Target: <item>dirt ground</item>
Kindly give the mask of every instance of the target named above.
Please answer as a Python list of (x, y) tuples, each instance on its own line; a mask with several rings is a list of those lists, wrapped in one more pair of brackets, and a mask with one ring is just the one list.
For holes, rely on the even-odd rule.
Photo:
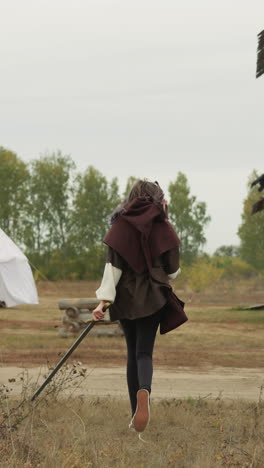
[[(169, 398), (215, 398), (220, 397), (226, 399), (244, 399), (252, 401), (257, 401), (260, 393), (260, 389), (264, 382), (264, 378), (263, 369), (229, 368), (222, 368), (206, 369), (199, 371), (188, 368), (178, 368), (174, 370), (155, 369), (153, 380), (152, 398), (156, 399)], [(87, 370), (85, 379), (81, 381), (77, 388), (72, 385), (67, 386), (66, 394), (74, 392), (74, 395), (82, 395), (85, 397), (97, 396), (102, 397), (106, 396), (127, 398), (127, 392), (125, 372), (125, 367), (103, 368), (98, 368), (94, 367)], [(13, 395), (17, 395), (21, 393), (21, 389), (23, 382), (19, 379), (24, 369), (13, 367), (0, 367), (0, 383), (8, 386), (11, 390)], [(44, 374), (48, 375), (47, 369), (38, 367), (28, 369), (28, 377), (31, 384), (38, 382), (39, 386), (44, 380)]]
[[(240, 398), (254, 400), (258, 398), (260, 387), (264, 380), (263, 366), (264, 344), (264, 311), (241, 311), (241, 305), (264, 302), (263, 289), (260, 284), (255, 287), (251, 283), (242, 285), (226, 286), (194, 295), (187, 291), (176, 292), (186, 301), (186, 310), (189, 321), (177, 330), (163, 336), (157, 336), (154, 358), (155, 370), (153, 382), (153, 398), (216, 397), (221, 393), (224, 398)], [(10, 384), (9, 379), (16, 378), (16, 382), (12, 382), (12, 390), (14, 394), (20, 391), (21, 381), (15, 376), (27, 367), (32, 383), (36, 381), (38, 374), (47, 372), (46, 365), (54, 365), (71, 345), (75, 338), (59, 338), (57, 330), (61, 323), (62, 312), (58, 308), (58, 300), (67, 297), (92, 297), (99, 283), (93, 282), (60, 282), (38, 284), (40, 299), (40, 306), (21, 306), (11, 309), (0, 310), (0, 384)], [(123, 337), (98, 337), (89, 335), (75, 352), (73, 359), (81, 361), (87, 370), (87, 378), (77, 390), (78, 394), (103, 396), (108, 395), (127, 397), (125, 372), (126, 348)]]

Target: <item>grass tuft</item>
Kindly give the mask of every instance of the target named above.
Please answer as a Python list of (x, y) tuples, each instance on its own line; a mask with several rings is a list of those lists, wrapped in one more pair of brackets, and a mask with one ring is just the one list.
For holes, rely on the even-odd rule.
[[(262, 468), (264, 453), (264, 405), (261, 397), (257, 403), (250, 403), (239, 401), (223, 401), (220, 396), (214, 400), (209, 399), (163, 400), (158, 403), (152, 404), (150, 425), (144, 434), (145, 443), (141, 442), (135, 433), (128, 430), (128, 424), (130, 417), (130, 410), (128, 403), (110, 398), (95, 398), (87, 400), (80, 397), (72, 398), (54, 398), (51, 393), (37, 404), (28, 404), (26, 409), (27, 415), (17, 425), (15, 430), (10, 430), (7, 420), (5, 431), (0, 442), (1, 468), (75, 468), (92, 467), (96, 468), (127, 467), (159, 468), (163, 467), (194, 468), (243, 467)], [(9, 401), (8, 405), (14, 406), (16, 402)]]

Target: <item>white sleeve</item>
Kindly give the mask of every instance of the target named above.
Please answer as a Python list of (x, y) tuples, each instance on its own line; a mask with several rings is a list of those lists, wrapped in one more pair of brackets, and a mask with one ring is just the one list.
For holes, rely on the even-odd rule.
[(168, 278), (171, 280), (177, 279), (175, 278), (181, 273), (181, 269), (179, 268), (176, 272), (169, 274), (168, 273)]
[(96, 291), (96, 297), (100, 300), (105, 300), (110, 302), (114, 302), (116, 294), (116, 287), (119, 281), (122, 274), (122, 270), (118, 269), (120, 268), (115, 267), (110, 263), (106, 263), (102, 280), (101, 285)]

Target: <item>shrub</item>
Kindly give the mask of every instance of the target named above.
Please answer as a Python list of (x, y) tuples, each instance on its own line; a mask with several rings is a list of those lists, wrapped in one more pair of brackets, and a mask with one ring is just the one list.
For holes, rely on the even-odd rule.
[(257, 275), (257, 272), (255, 268), (247, 263), (239, 257), (229, 257), (226, 256), (222, 257), (212, 257), (212, 263), (214, 266), (223, 270), (223, 278), (228, 279), (248, 279), (253, 277)]
[(188, 283), (192, 290), (196, 292), (200, 292), (202, 290), (206, 287), (211, 285), (216, 282), (222, 277), (223, 273), (223, 269), (217, 267), (210, 263), (206, 262), (199, 262), (199, 261), (190, 266), (189, 272)]

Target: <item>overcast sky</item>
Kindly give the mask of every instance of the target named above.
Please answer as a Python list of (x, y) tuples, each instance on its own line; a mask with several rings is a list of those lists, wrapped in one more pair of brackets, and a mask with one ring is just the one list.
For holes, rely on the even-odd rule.
[(264, 78), (255, 79), (257, 33), (264, 29), (264, 2), (259, 0), (198, 0), (0, 0), (0, 144), (14, 151), (27, 162), (45, 152), (61, 149), (63, 153), (70, 154), (81, 171), (91, 164), (110, 178), (118, 176), (122, 188), (127, 177), (133, 175), (158, 180), (165, 189), (181, 170), (187, 175), (192, 192), (199, 201), (206, 201), (212, 220), (206, 231), (207, 241), (206, 250), (212, 252), (221, 244), (239, 244), (236, 233), (241, 217), (243, 199), (246, 195), (247, 179), (253, 169), (264, 173), (263, 114)]

